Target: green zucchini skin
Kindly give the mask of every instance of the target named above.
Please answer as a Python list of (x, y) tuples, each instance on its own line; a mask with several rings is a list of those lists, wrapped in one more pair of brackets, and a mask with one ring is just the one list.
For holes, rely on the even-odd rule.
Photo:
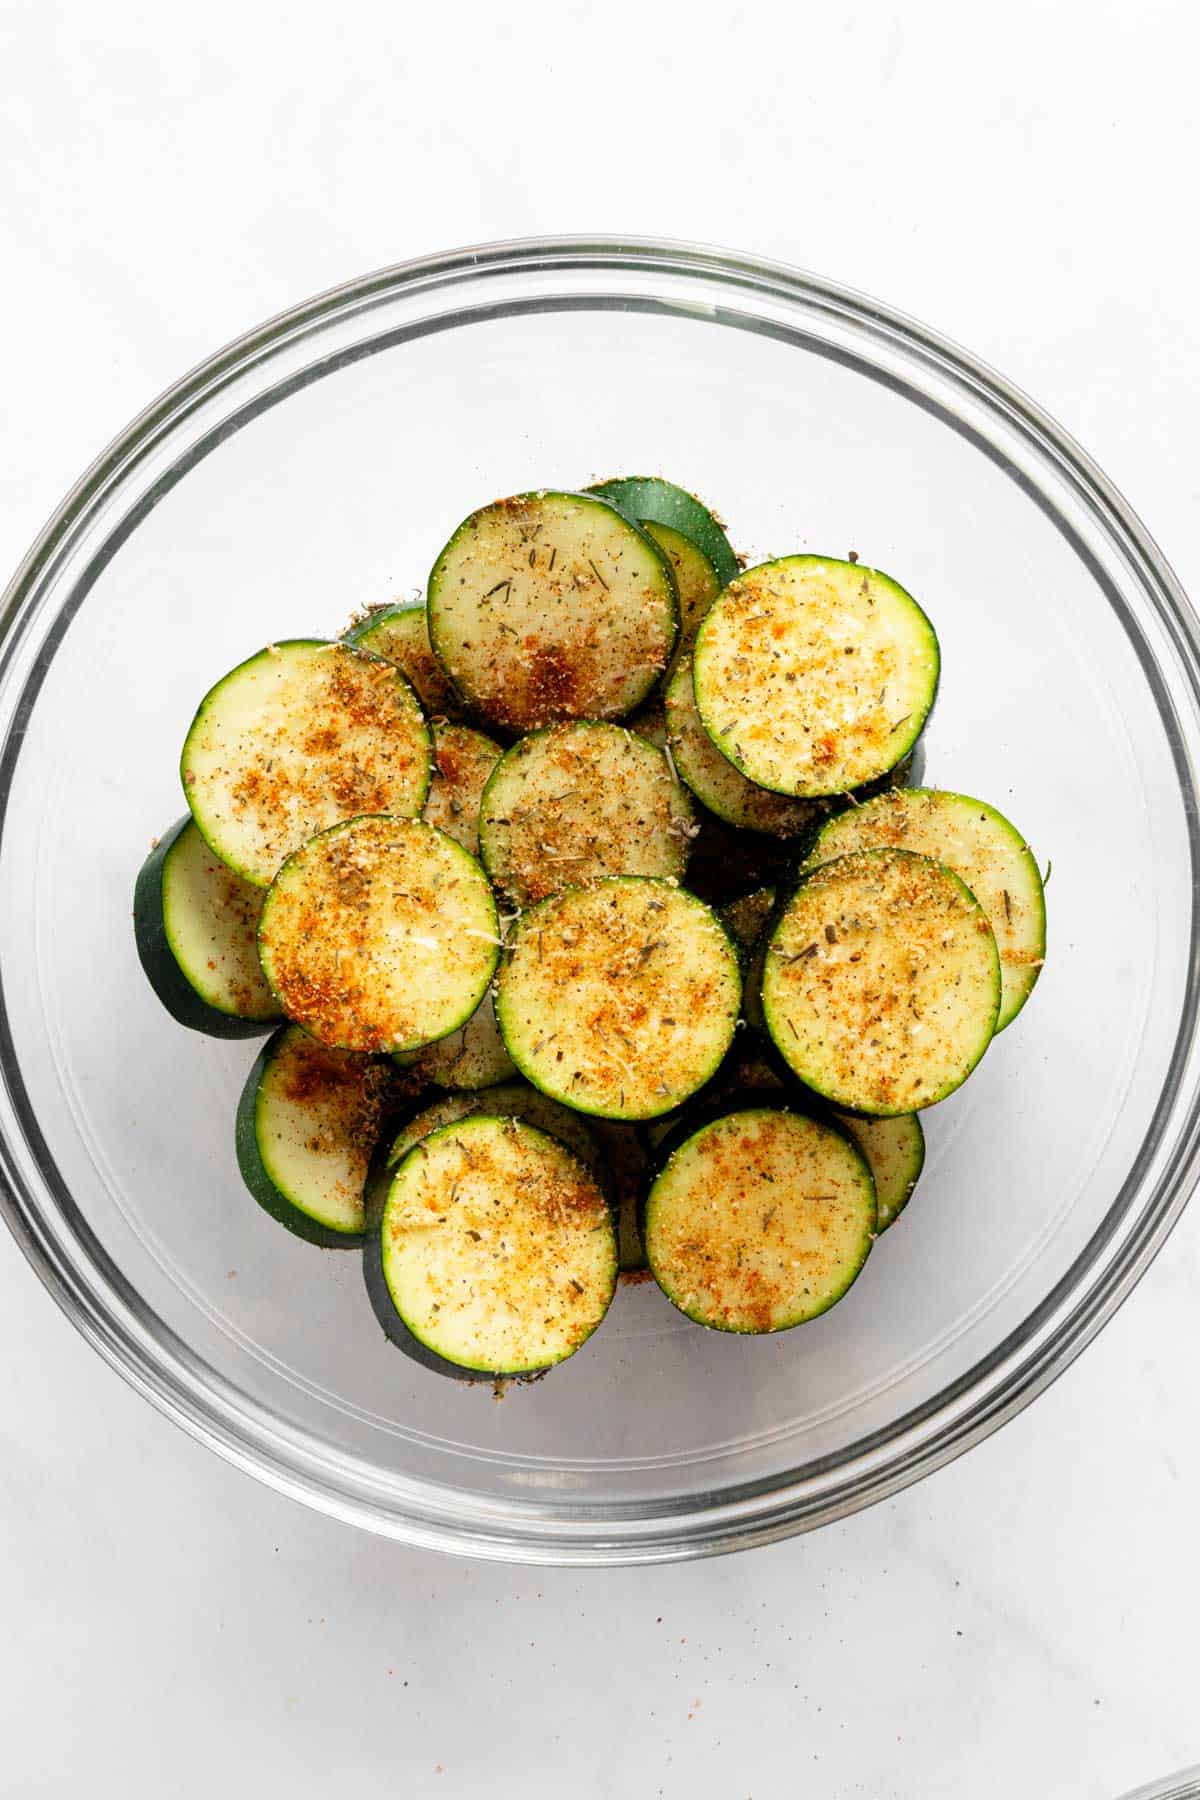
[(593, 485), (588, 491), (601, 495), (636, 523), (650, 522), (668, 527), (689, 540), (712, 564), (723, 588), (739, 574), (739, 564), (725, 532), (715, 517), (695, 495), (659, 477), (632, 476), (609, 479)]
[(257, 1104), (260, 1085), (279, 1044), (290, 1027), (283, 1026), (262, 1049), (251, 1068), (239, 1099), (235, 1120), (235, 1147), (239, 1169), (245, 1186), (264, 1211), (295, 1236), (320, 1248), (353, 1248), (363, 1244), (363, 1234), (339, 1232), (321, 1224), (290, 1202), (275, 1184), (265, 1166), (259, 1146), (257, 1128)]
[(136, 878), (133, 907), (136, 949), (144, 972), (161, 1004), (179, 1025), (211, 1037), (230, 1040), (259, 1037), (275, 1029), (280, 1015), (260, 1019), (243, 1018), (220, 1011), (201, 998), (185, 976), (171, 948), (166, 932), (163, 909), (163, 881), (169, 853), (192, 821), (190, 813), (176, 823), (146, 858)]

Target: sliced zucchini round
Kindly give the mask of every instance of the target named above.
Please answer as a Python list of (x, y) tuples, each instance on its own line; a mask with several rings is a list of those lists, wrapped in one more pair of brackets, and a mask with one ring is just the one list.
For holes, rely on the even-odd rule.
[(669, 559), (675, 578), (680, 610), (680, 632), (674, 658), (691, 650), (700, 623), (718, 594), (722, 584), (710, 559), (689, 539), (670, 526), (643, 519), (640, 526)]
[(415, 691), (429, 719), (455, 721), (462, 712), (461, 702), (434, 655), (429, 639), (424, 600), (417, 600), (374, 608), (357, 626), (345, 634), (345, 641), (386, 659), (400, 669)]
[(369, 815), (340, 824), (314, 838), (285, 862), (268, 892), (260, 921), (259, 946), (263, 969), (285, 1015), (331, 1047), (365, 1052), (409, 1050), (449, 1035), (468, 1021), (488, 989), (499, 954), (498, 920), (490, 888), (478, 862), (448, 836), (422, 820)]
[(670, 1111), (708, 1079), (728, 1049), (737, 1021), (741, 987), (737, 951), (713, 911), (671, 882), (640, 877), (610, 877), (586, 889), (569, 889), (526, 912), (518, 923), (498, 983), (496, 1014), (509, 1053), (525, 1077), (554, 1098), (583, 1112), (622, 1119), (645, 1119)]
[(738, 561), (722, 526), (712, 512), (690, 492), (658, 477), (625, 477), (611, 479), (593, 486), (589, 491), (601, 495), (644, 527), (651, 523), (667, 528), (688, 540), (705, 556), (714, 569), (721, 587), (736, 579), (739, 572)]
[(766, 1026), (780, 1054), (803, 1083), (845, 1110), (888, 1117), (921, 1109), (951, 1094), (975, 1067), (993, 1037), (1002, 987), (996, 943), (985, 911), (959, 877), (936, 861), (905, 850), (859, 851), (820, 865), (804, 876), (783, 908), (768, 941), (761, 992)]
[(521, 907), (529, 906), (568, 886), (579, 886), (616, 874), (680, 877), (684, 873), (694, 821), (691, 803), (661, 750), (619, 725), (593, 721), (576, 721), (549, 727), (519, 740), (497, 763), (485, 789), (480, 812), (480, 854), (490, 878)]
[(670, 563), (654, 543), (616, 509), (595, 496), (542, 491), (496, 502), (471, 515), (456, 531), (437, 559), (429, 581), (428, 624), (431, 643), (442, 667), (466, 702), (506, 731), (525, 732), (560, 718), (619, 718), (641, 703), (668, 664), (678, 633), (678, 603)]
[(876, 1227), (876, 1198), (870, 1168), (859, 1150), (836, 1129), (798, 1114), (767, 1105), (740, 1110), (701, 1127), (673, 1150), (650, 1189), (645, 1208), (644, 1239), (649, 1266), (663, 1292), (686, 1316), (709, 1328), (745, 1334), (770, 1333), (794, 1327), (829, 1309), (850, 1288), (869, 1254)]
[(1003, 815), (982, 801), (943, 789), (912, 788), (890, 791), (826, 823), (808, 856), (811, 865), (859, 849), (895, 846), (936, 858), (958, 874), (986, 911), (999, 948), (1003, 994), (996, 1031), (1004, 1029), (1024, 1006), (1042, 969), (1046, 945), (1046, 918), (1042, 881), (1035, 859), (1023, 837)]
[(135, 941), (143, 968), (162, 1005), (182, 1025), (215, 1037), (237, 1038), (261, 1034), (282, 1016), (259, 965), (256, 936), (264, 891), (241, 879), (214, 855), (188, 814), (160, 839), (138, 874), (134, 896)]
[(888, 576), (863, 566), (814, 555), (795, 555), (751, 568), (721, 594), (699, 627), (693, 659), (694, 692), (701, 720), (719, 751), (752, 782), (788, 795), (818, 797), (849, 791), (886, 774), (909, 753), (933, 705), (939, 674), (939, 647), (931, 623), (912, 597)]
[(716, 816), (735, 827), (790, 839), (812, 830), (824, 815), (824, 803), (770, 791), (747, 778), (716, 746), (704, 726), (696, 705), (690, 656), (681, 659), (664, 691), (668, 742), (676, 769), (695, 795)]
[(427, 797), (432, 761), (430, 735), (416, 695), (395, 665), (344, 643), (294, 640), (268, 647), (226, 675), (202, 701), (182, 749), (181, 772), (186, 798), (202, 835), (222, 861), (256, 886), (267, 887), (286, 858), (314, 835), (341, 820), (365, 813), (419, 814)]
[(889, 1118), (867, 1119), (844, 1113), (834, 1113), (835, 1121), (855, 1142), (870, 1166), (875, 1185), (878, 1211), (877, 1231), (881, 1233), (893, 1224), (910, 1199), (923, 1168), (925, 1157), (925, 1140), (920, 1118), (914, 1113)]
[(384, 1321), (391, 1335), (421, 1361), (444, 1372), (494, 1376), (531, 1374), (553, 1366), (575, 1353), (601, 1322), (613, 1297), (617, 1273), (616, 1241), (609, 1206), (595, 1178), (563, 1143), (519, 1119), (476, 1114), (435, 1130), (405, 1155), (391, 1183), (379, 1236), (381, 1273), (396, 1318)]
[(501, 747), (485, 735), (461, 724), (439, 724), (434, 726), (434, 767), (429, 793), (424, 810), (425, 819), (451, 836), (473, 855), (479, 855), (479, 815), (483, 793), (489, 778), (502, 754)]
[(493, 991), (489, 988), (479, 1006), (465, 1025), (416, 1053), (412, 1063), (407, 1062), (411, 1052), (400, 1059), (404, 1066), (416, 1067), (425, 1079), (438, 1086), (453, 1090), (489, 1089), (512, 1078), (517, 1071), (506, 1049), (495, 1019)]
[(297, 1027), (285, 1026), (268, 1041), (249, 1073), (238, 1106), (235, 1130), (236, 1154), (245, 1185), (264, 1210), (298, 1236), (327, 1248), (361, 1242), (364, 1226), (364, 1184), (395, 1081), (395, 1073), (386, 1060), (327, 1049)]

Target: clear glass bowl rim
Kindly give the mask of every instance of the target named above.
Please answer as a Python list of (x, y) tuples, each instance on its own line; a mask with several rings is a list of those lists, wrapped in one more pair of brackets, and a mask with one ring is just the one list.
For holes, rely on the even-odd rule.
[[(893, 1494), (945, 1464), (1007, 1422), (1070, 1365), (1128, 1296), (1170, 1234), (1200, 1173), (1200, 1093), (1194, 1092), (1163, 1169), (1135, 1213), (1132, 1175), (1081, 1255), (1020, 1328), (935, 1399), (826, 1464), (812, 1463), (772, 1481), (638, 1514), (617, 1507), (566, 1514), (547, 1506), (502, 1509), (449, 1489), (375, 1493), (335, 1451), (284, 1429), (198, 1361), (143, 1305), (62, 1190), (23, 1093), (4, 1005), (0, 958), (0, 1070), (46, 1186), (39, 1194), (26, 1181), (8, 1143), (0, 1138), (0, 1210), (28, 1260), (61, 1308), (98, 1352), (163, 1413), (236, 1466), (317, 1510), (410, 1544), (498, 1560), (578, 1565), (678, 1560), (770, 1542), (831, 1521)], [(983, 363), (936, 332), (879, 302), (807, 272), (724, 249), (657, 239), (594, 236), (533, 238), (486, 244), (402, 262), (339, 286), (269, 320), (198, 365), (141, 413), (94, 462), (52, 515), (0, 599), (0, 684), (4, 679), (61, 551), (105, 505), (149, 445), (240, 372), (336, 319), (354, 318), (402, 291), (466, 285), (498, 275), (576, 270), (668, 275), (726, 287), (746, 308), (756, 293), (851, 321), (866, 338), (898, 345), (1014, 426), (1076, 491), (1136, 572), (1169, 635), (1196, 719), (1200, 719), (1200, 624), (1170, 566), (1137, 515), (1081, 447), (1034, 402)], [(1194, 898), (1192, 956), (1172, 1071), (1151, 1135), (1178, 1091), (1200, 1018)], [(1172, 743), (1186, 797), (1193, 881), (1200, 864), (1200, 790), (1181, 741)], [(13, 766), (8, 757), (0, 799), (0, 833)]]

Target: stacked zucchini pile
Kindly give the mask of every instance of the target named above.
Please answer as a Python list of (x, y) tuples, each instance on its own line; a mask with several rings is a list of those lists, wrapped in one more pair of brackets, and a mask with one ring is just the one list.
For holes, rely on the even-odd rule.
[(458, 1377), (534, 1375), (574, 1353), (605, 1316), (620, 1272), (648, 1275), (694, 1321), (733, 1333), (777, 1332), (818, 1315), (844, 1293), (911, 1195), (925, 1156), (919, 1113), (955, 1090), (1028, 998), (1044, 958), (1043, 884), (1021, 834), (982, 801), (907, 784), (940, 676), (937, 638), (921, 607), (889, 577), (851, 561), (797, 554), (742, 571), (719, 522), (693, 495), (655, 478), (507, 498), (471, 514), (437, 557), (424, 603), (379, 609), (338, 640), (274, 643), (225, 676), (201, 702), (181, 755), (188, 814), (156, 847), (138, 877), (134, 911), (141, 961), (161, 1000), (182, 1024), (221, 1037), (275, 1030), (251, 1070), (237, 1114), (237, 1156), (249, 1191), (280, 1223), (316, 1245), (363, 1245), (367, 1289), (388, 1335), (422, 1363)]

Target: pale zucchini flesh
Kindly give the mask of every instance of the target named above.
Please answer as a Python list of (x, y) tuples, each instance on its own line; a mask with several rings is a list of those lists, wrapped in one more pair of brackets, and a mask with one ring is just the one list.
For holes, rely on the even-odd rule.
[(479, 820), (482, 797), (488, 780), (502, 754), (501, 747), (484, 734), (463, 725), (439, 723), (433, 727), (434, 747), (433, 774), (423, 816), (429, 823), (446, 832), (473, 855), (479, 855)]
[(794, 1327), (824, 1312), (845, 1294), (866, 1261), (876, 1229), (876, 1198), (869, 1167), (859, 1150), (840, 1132), (815, 1120), (772, 1106), (752, 1106), (704, 1125), (673, 1150), (650, 1189), (645, 1209), (644, 1242), (650, 1267), (662, 1291), (686, 1316), (712, 1329), (761, 1335)]
[(245, 1084), (237, 1122), (237, 1159), (248, 1188), (264, 1209), (298, 1235), (323, 1244), (359, 1239), (364, 1231), (364, 1184), (396, 1076), (385, 1060), (330, 1050), (295, 1026), (285, 1026), (264, 1049)]
[(925, 1161), (925, 1141), (921, 1121), (915, 1113), (890, 1118), (870, 1119), (843, 1113), (834, 1113), (836, 1122), (855, 1142), (870, 1166), (876, 1189), (878, 1216), (877, 1230), (881, 1233), (892, 1225), (908, 1203), (919, 1179)]
[(585, 889), (570, 889), (525, 912), (517, 925), (498, 981), (497, 1016), (510, 1055), (524, 1076), (554, 1098), (585, 1113), (624, 1119), (644, 1119), (668, 1112), (704, 1084), (722, 1061), (736, 1026), (742, 986), (736, 949), (713, 911), (671, 882), (614, 876)]
[(430, 639), (440, 664), (466, 702), (503, 729), (520, 733), (563, 718), (620, 718), (641, 703), (668, 664), (678, 635), (678, 603), (670, 564), (654, 543), (613, 507), (593, 496), (544, 491), (497, 502), (469, 516), (438, 557), (429, 581), (428, 616)]
[(662, 750), (617, 724), (580, 720), (553, 726), (520, 739), (497, 764), (485, 789), (480, 815), (481, 858), (491, 878), (519, 907), (527, 907), (568, 886), (580, 886), (613, 874), (682, 877), (695, 827), (691, 803)]
[(285, 1015), (332, 1047), (367, 1052), (413, 1050), (446, 1036), (467, 1022), (485, 995), (496, 966), (499, 944), (498, 921), (490, 887), (477, 861), (452, 839), (422, 820), (370, 815), (347, 822), (313, 839), (285, 863), (265, 898), (258, 939), (263, 969)]
[(673, 570), (679, 600), (680, 630), (674, 659), (691, 650), (699, 625), (720, 590), (721, 583), (710, 559), (684, 535), (670, 526), (649, 520), (640, 520), (641, 527), (667, 557)]
[(160, 1001), (179, 1023), (214, 1036), (251, 1036), (281, 1017), (279, 1009), (262, 972), (257, 953), (257, 930), (264, 892), (229, 870), (212, 852), (188, 814), (156, 844), (138, 876), (134, 897), (135, 935), (140, 961)]
[(344, 643), (294, 640), (268, 647), (223, 677), (202, 701), (185, 741), (180, 765), (184, 791), (198, 828), (219, 858), (252, 884), (267, 887), (286, 858), (314, 835), (347, 818), (372, 811), (412, 817), (421, 811), (428, 791), (432, 758), (429, 732), (417, 698), (400, 672), (390, 663)]
[(998, 946), (1002, 978), (1002, 999), (996, 1030), (1002, 1030), (1021, 1010), (1042, 970), (1046, 945), (1046, 917), (1042, 882), (1036, 860), (1024, 838), (998, 810), (969, 796), (938, 789), (913, 788), (885, 793), (829, 822), (821, 831), (809, 856), (810, 865), (856, 850), (892, 846), (935, 857), (958, 874), (986, 911)]
[(696, 704), (690, 656), (681, 659), (664, 691), (668, 743), (677, 772), (695, 795), (714, 815), (735, 827), (783, 838), (794, 838), (812, 829), (824, 814), (823, 803), (774, 792), (751, 781), (717, 747), (705, 727)]
[(751, 568), (721, 593), (700, 626), (693, 658), (694, 691), (699, 715), (716, 748), (753, 783), (796, 797), (822, 797), (850, 791), (887, 774), (912, 749), (933, 704), (939, 676), (939, 648), (932, 626), (914, 599), (890, 577), (860, 565), (812, 555), (796, 555)]
[(517, 1375), (546, 1369), (575, 1353), (602, 1320), (612, 1298), (617, 1274), (616, 1246), (608, 1203), (594, 1178), (564, 1144), (522, 1121), (480, 1114), (440, 1128), (421, 1141), (401, 1162), (388, 1193), (381, 1229), (383, 1273), (396, 1313), (418, 1342), (446, 1362), (479, 1374)]
[(856, 852), (820, 865), (803, 877), (782, 909), (766, 947), (761, 996), (766, 1026), (782, 1057), (802, 1082), (844, 1110), (887, 1116), (916, 1111), (945, 1097), (961, 1084), (985, 1052), (995, 1029), (1001, 986), (997, 946), (985, 912), (956, 874), (930, 858), (891, 849)]
[(428, 718), (455, 721), (461, 716), (462, 704), (436, 658), (429, 640), (425, 602), (420, 600), (376, 608), (358, 625), (346, 634), (346, 640), (387, 659), (400, 669), (412, 686)]

